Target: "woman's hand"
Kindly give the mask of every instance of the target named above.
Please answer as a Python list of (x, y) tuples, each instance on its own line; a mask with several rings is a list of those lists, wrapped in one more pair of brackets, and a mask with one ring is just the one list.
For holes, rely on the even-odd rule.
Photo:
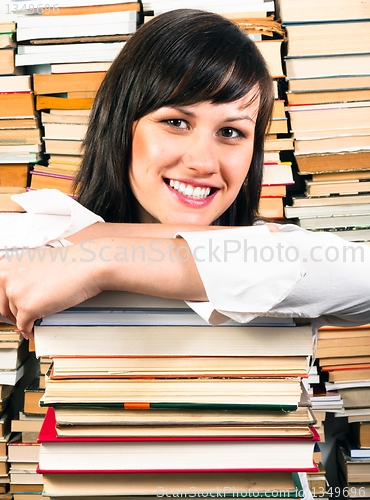
[(72, 307), (105, 290), (121, 290), (158, 296), (194, 300), (208, 300), (194, 261), (191, 256), (186, 242), (180, 238), (165, 238), (161, 239), (145, 238), (98, 238), (65, 247), (51, 248), (25, 249), (17, 254), (8, 252), (0, 262), (0, 313), (16, 324), (25, 338), (32, 338), (34, 321), (44, 316)]
[(101, 291), (96, 281), (94, 263), (81, 261), (78, 255), (78, 247), (69, 246), (59, 248), (43, 247), (36, 249), (25, 249), (16, 254), (15, 252), (8, 252), (0, 261), (0, 310), (1, 314), (16, 324), (25, 338), (32, 338), (34, 321), (44, 316), (77, 304), (97, 294)]

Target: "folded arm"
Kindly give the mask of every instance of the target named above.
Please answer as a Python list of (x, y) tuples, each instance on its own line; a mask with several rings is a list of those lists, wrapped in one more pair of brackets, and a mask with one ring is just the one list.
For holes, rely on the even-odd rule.
[(69, 246), (56, 248), (46, 247), (26, 250), (21, 254), (7, 254), (0, 262), (0, 312), (16, 324), (26, 337), (31, 338), (34, 320), (75, 305), (105, 290), (121, 290), (179, 299), (208, 300), (196, 266), (186, 243), (180, 238), (133, 238), (105, 237), (92, 240), (84, 240), (80, 243)]

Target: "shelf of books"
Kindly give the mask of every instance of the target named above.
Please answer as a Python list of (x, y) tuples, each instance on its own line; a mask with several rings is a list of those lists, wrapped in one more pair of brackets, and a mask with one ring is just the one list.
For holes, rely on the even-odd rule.
[(319, 362), (324, 381), (326, 394), (333, 395), (338, 394), (342, 401), (342, 407), (334, 410), (334, 417), (348, 422), (344, 433), (338, 441), (336, 447), (338, 467), (338, 478), (343, 491), (348, 491), (348, 497), (365, 497), (369, 495), (370, 487), (370, 458), (368, 436), (370, 425), (370, 356), (369, 347), (370, 325), (364, 325), (360, 327), (349, 328), (322, 327), (318, 332), (317, 355), (321, 358)]
[(22, 74), (15, 65), (15, 55), (17, 43), (15, 34), (16, 24), (11, 21), (0, 22), (0, 211), (21, 211), (20, 207), (11, 198), (12, 194), (24, 192), (28, 184), (29, 163), (38, 161), (41, 147), (40, 133), (34, 106), (34, 100), (31, 88), (31, 76)]
[(305, 179), (305, 194), (293, 198), (291, 206), (286, 206), (285, 217), (296, 219), (301, 226), (308, 229), (334, 231), (340, 236), (351, 241), (368, 242), (370, 238), (369, 196), (370, 188), (370, 4), (359, 0), (323, 1), (315, 0), (309, 4), (303, 1), (279, 0), (281, 19), (287, 31), (288, 41), (285, 59), (285, 66), (288, 85), (287, 100), (287, 109), (294, 138), (294, 149), (298, 171)]
[[(279, 15), (287, 33), (287, 43), (284, 53), (284, 65), (287, 81), (286, 108), (294, 141), (295, 164), (303, 189), (291, 198), (284, 210), (285, 216), (306, 229), (333, 232), (346, 240), (369, 244), (370, 238), (370, 141), (370, 72), (368, 63), (370, 55), (370, 2), (355, 0), (331, 0), (306, 2), (299, 0), (277, 0)], [(316, 354), (320, 384), (312, 386), (311, 399), (315, 416), (324, 411), (326, 433), (331, 437), (330, 466), (332, 470), (331, 478), (341, 496), (351, 498), (369, 495), (369, 476), (361, 475), (359, 467), (366, 467), (350, 461), (370, 461), (364, 443), (347, 422), (351, 417), (366, 422), (366, 392), (368, 388), (365, 364), (368, 324), (365, 328), (347, 329), (323, 328), (319, 330)], [(355, 459), (348, 444), (362, 449), (362, 458)], [(357, 466), (359, 473), (356, 477), (349, 475), (348, 470)], [(358, 393), (357, 402), (348, 398)], [(337, 436), (344, 439), (337, 444)]]

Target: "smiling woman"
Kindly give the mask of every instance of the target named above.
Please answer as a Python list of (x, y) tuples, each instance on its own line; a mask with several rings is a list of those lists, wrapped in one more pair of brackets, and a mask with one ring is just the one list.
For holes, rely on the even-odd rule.
[[(83, 164), (76, 180), (77, 198), (81, 203), (110, 222), (140, 222), (157, 220), (161, 222), (232, 225), (251, 225), (257, 217), (262, 174), (264, 137), (273, 105), (272, 82), (263, 59), (255, 45), (234, 23), (216, 14), (188, 9), (169, 11), (143, 25), (126, 45), (114, 62), (100, 88), (93, 107), (89, 129), (85, 139)], [(150, 211), (159, 202), (154, 214)]]

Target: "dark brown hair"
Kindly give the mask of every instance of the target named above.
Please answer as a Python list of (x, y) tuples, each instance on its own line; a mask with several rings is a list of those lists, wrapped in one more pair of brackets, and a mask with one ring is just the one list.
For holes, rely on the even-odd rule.
[(162, 14), (140, 27), (124, 47), (106, 74), (95, 99), (85, 140), (83, 160), (75, 184), (78, 201), (110, 222), (140, 222), (136, 213), (136, 203), (130, 185), (128, 172), (131, 158), (133, 122), (163, 106), (189, 105), (201, 102), (224, 103), (235, 101), (251, 91), (253, 96), (259, 99), (259, 108), (255, 132), (254, 152), (249, 173), (235, 201), (214, 223), (225, 225), (251, 225), (257, 217), (262, 178), (264, 137), (273, 105), (272, 82), (262, 56), (251, 39), (238, 28), (236, 24), (217, 14), (191, 9), (179, 9)]

